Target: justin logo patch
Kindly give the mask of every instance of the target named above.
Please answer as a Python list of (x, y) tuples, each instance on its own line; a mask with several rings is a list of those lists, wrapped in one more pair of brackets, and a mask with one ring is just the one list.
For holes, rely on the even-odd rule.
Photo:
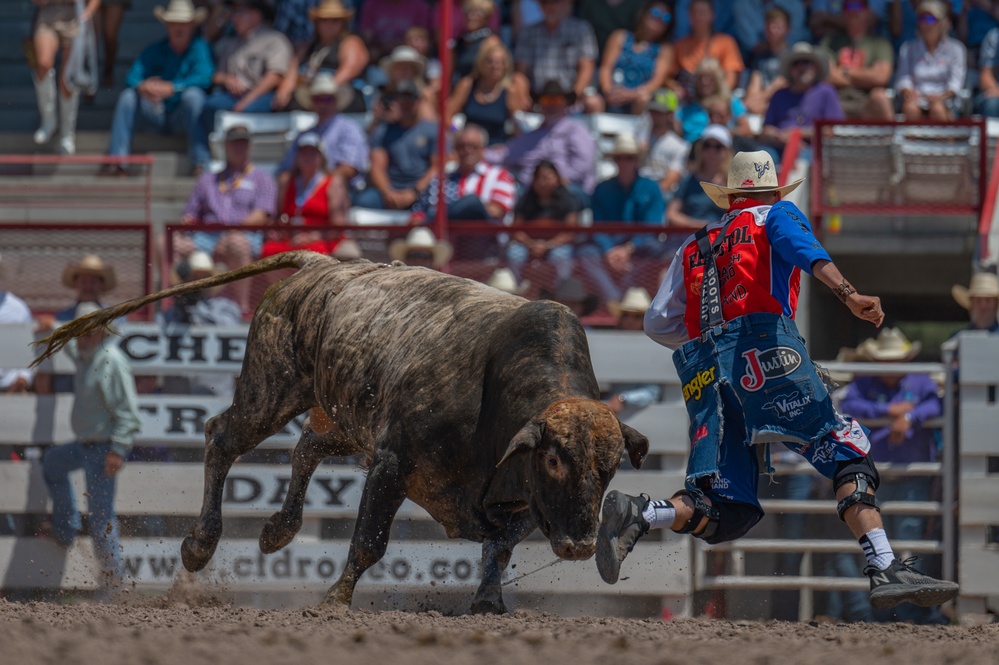
[(799, 352), (789, 347), (780, 346), (762, 350), (754, 348), (745, 352), (741, 355), (747, 361), (745, 372), (740, 381), (740, 386), (751, 393), (760, 390), (768, 380), (783, 377), (791, 374), (801, 366), (802, 358)]

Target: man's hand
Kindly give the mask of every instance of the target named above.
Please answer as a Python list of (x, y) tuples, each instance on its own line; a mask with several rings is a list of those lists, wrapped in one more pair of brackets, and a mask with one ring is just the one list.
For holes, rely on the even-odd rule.
[(912, 411), (915, 406), (914, 402), (906, 401), (896, 402), (890, 404), (887, 409), (887, 412), (889, 416), (894, 418), (899, 416), (903, 416)]
[(239, 78), (231, 74), (226, 74), (223, 85), (230, 94), (236, 97), (242, 97), (249, 89)]
[(611, 397), (607, 401), (607, 405), (612, 411), (615, 415), (619, 415), (624, 405), (621, 399), (620, 393)]
[(113, 477), (116, 475), (123, 465), (123, 458), (115, 452), (108, 452), (105, 458), (104, 473), (106, 477)]
[(874, 323), (876, 327), (880, 327), (884, 321), (885, 315), (881, 307), (880, 298), (873, 296), (868, 296), (856, 293), (852, 293), (847, 298), (845, 303), (853, 314), (860, 319)]
[(19, 394), (28, 392), (30, 386), (28, 380), (22, 376), (18, 376), (13, 383), (4, 390), (5, 393), (12, 394)]
[(910, 428), (910, 423), (903, 414), (898, 416), (893, 419), (888, 438), (889, 444), (896, 445), (903, 443)]
[(625, 243), (614, 247), (607, 251), (606, 256), (606, 260), (609, 266), (614, 270), (620, 272), (627, 272), (630, 267), (630, 258), (633, 252), (633, 248), (630, 243)]

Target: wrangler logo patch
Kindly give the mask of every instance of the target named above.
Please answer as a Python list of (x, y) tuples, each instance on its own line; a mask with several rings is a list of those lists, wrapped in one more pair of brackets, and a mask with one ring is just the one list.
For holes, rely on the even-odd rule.
[(715, 377), (716, 367), (713, 366), (697, 373), (690, 381), (683, 385), (682, 390), (684, 400), (688, 401), (691, 399), (700, 400), (703, 389), (715, 381)]
[(779, 346), (763, 350), (754, 348), (744, 352), (742, 356), (747, 362), (745, 373), (740, 380), (740, 384), (743, 389), (752, 392), (759, 391), (768, 380), (783, 377), (791, 374), (801, 366), (802, 358), (799, 352), (789, 347)]

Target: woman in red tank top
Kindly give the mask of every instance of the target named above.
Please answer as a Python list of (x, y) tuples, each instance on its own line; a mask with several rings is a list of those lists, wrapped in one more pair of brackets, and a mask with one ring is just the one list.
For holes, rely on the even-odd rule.
[[(296, 142), (296, 151), (295, 165), (291, 177), (280, 201), (280, 224), (297, 227), (326, 227), (332, 224), (346, 224), (347, 212), (346, 205), (347, 197), (343, 182), (327, 170), (327, 163), (320, 136), (315, 133), (304, 133)], [(265, 257), (292, 250), (306, 249), (325, 254), (331, 253), (340, 241), (329, 233), (325, 234), (304, 230), (287, 233), (271, 232), (262, 247), (261, 256)]]

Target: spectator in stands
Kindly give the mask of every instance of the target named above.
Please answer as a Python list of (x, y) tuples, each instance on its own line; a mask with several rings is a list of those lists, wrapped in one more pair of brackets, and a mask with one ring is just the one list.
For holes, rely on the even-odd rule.
[(700, 137), (701, 133), (711, 122), (706, 105), (709, 99), (722, 98), (730, 101), (730, 123), (738, 123), (744, 132), (749, 131), (748, 119), (745, 118), (746, 110), (741, 100), (733, 96), (724, 74), (718, 61), (712, 58), (705, 58), (698, 65), (694, 73), (693, 95), (687, 98), (677, 112), (677, 120), (683, 130), (683, 138), (689, 142), (694, 142)]
[(715, 15), (712, 0), (691, 0), (688, 10), (688, 15), (691, 31), (690, 35), (678, 40), (674, 44), (674, 50), (679, 72), (677, 79), (687, 98), (694, 97), (694, 81), (698, 67), (705, 58), (713, 58), (718, 62), (724, 74), (725, 82), (730, 91), (737, 87), (739, 76), (744, 68), (744, 63), (736, 42), (730, 35), (715, 32), (713, 26)]
[(769, 50), (770, 46), (766, 31), (767, 16), (775, 10), (780, 11), (787, 20), (788, 31), (787, 40), (791, 43), (812, 40), (812, 35), (806, 20), (806, 3), (802, 0), (742, 0), (732, 3), (732, 33), (743, 55), (750, 58)]
[(727, 183), (728, 167), (732, 157), (732, 137), (728, 129), (721, 125), (709, 125), (703, 132), (699, 141), (695, 146), (690, 172), (681, 179), (674, 197), (669, 203), (666, 213), (667, 224), (671, 228), (683, 231), (669, 235), (667, 256), (681, 246), (688, 235), (697, 229), (721, 218), (722, 212), (700, 186), (701, 182), (720, 184)]
[(587, 21), (571, 16), (572, 0), (541, 0), (542, 22), (523, 28), (513, 53), (517, 71), (527, 76), (533, 93), (539, 93), (543, 87), (553, 80), (559, 83), (562, 89), (573, 93), (576, 99), (582, 100), (585, 112), (589, 113), (602, 111), (603, 102), (592, 86), (598, 54), (597, 44), (593, 29)]
[(78, 32), (81, 23), (92, 20), (99, 8), (100, 0), (86, 0), (78, 17), (74, 2), (45, 2), (34, 0), (37, 6), (28, 60), (32, 72), (41, 122), (33, 137), (35, 143), (40, 145), (49, 143), (58, 125), (60, 132), (59, 153), (65, 155), (75, 155), (75, 133), (79, 103), (79, 92), (70, 90), (62, 76), (58, 77), (58, 87), (55, 63), (57, 53), (62, 50), (62, 62), (65, 69), (71, 44)]
[(848, 118), (864, 118), (890, 121), (894, 116), (892, 104), (884, 89), (890, 85), (893, 73), (894, 51), (889, 41), (872, 33), (877, 15), (869, 8), (867, 0), (848, 0), (843, 6), (845, 30), (828, 36), (822, 40), (821, 47), (826, 50), (831, 64), (829, 82), (837, 88), (842, 109)]
[[(625, 418), (661, 400), (662, 386), (658, 384), (625, 384), (615, 383), (610, 386), (604, 400), (614, 413), (620, 418)], [(651, 298), (647, 290), (641, 287), (631, 287), (626, 291), (623, 299), (619, 302), (608, 303), (608, 308), (616, 320), (614, 328), (621, 331), (642, 332), (645, 312), (651, 304)]]
[(528, 281), (518, 284), (518, 280), (514, 273), (508, 268), (497, 268), (491, 275), (486, 284), (501, 291), (515, 295), (524, 295), (530, 287), (530, 282)]
[(75, 301), (67, 308), (55, 313), (54, 322), (67, 322), (75, 319), (77, 307), (84, 302), (94, 302), (103, 307), (102, 298), (105, 294), (113, 290), (117, 284), (115, 270), (111, 265), (107, 264), (97, 254), (86, 254), (78, 261), (67, 264), (62, 275), (62, 282), (65, 287), (75, 291)]
[(552, 161), (569, 191), (578, 199), (582, 208), (589, 207), (589, 195), (594, 188), (597, 149), (594, 139), (585, 125), (575, 118), (569, 117), (568, 112), (575, 100), (575, 94), (554, 80), (547, 82), (535, 96), (543, 119), (541, 126), (534, 130), (513, 138), (497, 155), (502, 158), (506, 167), (511, 170), (525, 189), (530, 185), (537, 165), (542, 160)]
[[(32, 325), (32, 315), (30, 309), (22, 299), (10, 292), (0, 288), (0, 325)], [(34, 372), (26, 368), (0, 368), (0, 393), (14, 394), (28, 392), (31, 388), (33, 382)], [(2, 256), (0, 256), (0, 277), (3, 270)]]
[(511, 54), (500, 41), (496, 40), (480, 45), (475, 65), (471, 74), (460, 79), (447, 101), (447, 112), (449, 117), (462, 112), (467, 123), (473, 123), (484, 127), (488, 133), (490, 146), (506, 143), (511, 135), (513, 112), (529, 110), (531, 103), (528, 81), (524, 75), (514, 70)]
[[(641, 15), (648, 9), (648, 0), (579, 0), (575, 13), (582, 19), (588, 22), (593, 28), (599, 52), (604, 53), (606, 47), (613, 32), (621, 30), (630, 31), (641, 21)], [(672, 11), (671, 7), (667, 5), (667, 11)]]
[(97, 17), (98, 33), (100, 34), (103, 45), (103, 66), (100, 86), (104, 88), (112, 88), (114, 84), (114, 68), (117, 61), (118, 43), (118, 38), (125, 11), (132, 6), (132, 0), (101, 0)]
[(391, 242), (388, 249), (389, 259), (401, 261), (410, 266), (426, 267), (436, 270), (446, 264), (451, 258), (453, 254), (453, 247), (446, 241), (440, 241), (428, 227), (419, 226), (411, 229), (405, 239), (398, 239)]
[(670, 5), (666, 2), (653, 0), (644, 5), (634, 29), (620, 29), (611, 33), (604, 49), (599, 74), (600, 87), (610, 113), (641, 113), (654, 91), (667, 84), (667, 80), (674, 67), (673, 49), (668, 42), (672, 20)]
[[(570, 229), (577, 225), (580, 206), (578, 199), (570, 193), (564, 184), (556, 166), (548, 160), (541, 160), (535, 168), (530, 186), (518, 201), (514, 211), (514, 226), (552, 227)], [(556, 275), (556, 286), (569, 279), (573, 271), (573, 246), (576, 235), (568, 229), (542, 238), (535, 238), (528, 231), (518, 230), (513, 232), (506, 250), (507, 263), (519, 280), (522, 276), (526, 265), (531, 261), (544, 260), (554, 267)]]
[[(166, 27), (167, 37), (146, 47), (134, 62), (126, 78), (126, 87), (119, 95), (111, 125), (111, 137), (108, 154), (114, 156), (130, 155), (135, 130), (145, 128), (168, 134), (188, 134), (188, 155), (192, 165), (196, 164), (194, 129), (197, 125), (205, 102), (207, 89), (211, 86), (214, 67), (211, 51), (206, 41), (196, 33), (199, 26), (208, 13), (204, 8), (195, 9), (191, 0), (172, 0), (165, 9), (157, 5), (153, 13)], [(126, 171), (124, 164), (105, 164), (100, 172), (109, 175), (124, 175)]]
[[(445, 176), (444, 189), (448, 220), (501, 220), (513, 209), (516, 199), (516, 185), (512, 175), (500, 166), (486, 163), (483, 158), (489, 135), (483, 127), (473, 124), (467, 124), (454, 136), (454, 148), (457, 154), (457, 167)], [(420, 218), (434, 218), (438, 200), (438, 176), (434, 176), (427, 187), (423, 190), (413, 207), (414, 214)]]
[(438, 172), (437, 139), (437, 124), (419, 118), (416, 112), (420, 97), (420, 90), (413, 81), (403, 80), (396, 86), (389, 100), (388, 117), (396, 119), (380, 123), (375, 130), (371, 140), (371, 163), (368, 186), (355, 197), (354, 204), (361, 207), (395, 210), (409, 209)]
[(816, 119), (841, 120), (845, 117), (835, 88), (826, 81), (829, 63), (824, 52), (808, 43), (799, 43), (794, 45), (784, 60), (782, 69), (784, 77), (788, 80), (788, 86), (774, 93), (764, 119), (764, 127), (760, 138), (776, 157), (777, 163), (794, 128), (800, 130), (803, 142), (810, 142)]
[[(342, 182), (356, 187), (362, 180), (362, 174), (368, 169), (369, 151), (366, 134), (357, 122), (341, 113), (341, 108), (349, 108), (356, 93), (349, 85), (338, 84), (331, 73), (321, 72), (312, 80), (308, 100), (302, 99), (305, 107), (318, 115), (317, 125), (308, 131), (322, 136), (323, 150), (329, 168)], [(277, 182), (280, 189), (287, 185), (295, 162), (297, 147), (294, 143), (278, 166)]]
[(707, 113), (709, 124), (718, 124), (728, 128), (733, 138), (733, 152), (745, 151), (751, 151), (758, 149), (758, 142), (748, 122), (748, 114), (743, 114), (736, 120), (732, 114), (733, 102), (732, 98), (721, 95), (715, 95), (702, 101), (701, 104)]
[(540, 299), (555, 301), (568, 307), (581, 319), (593, 313), (599, 304), (599, 298), (594, 294), (587, 292), (581, 281), (574, 277), (570, 277), (558, 284), (554, 292), (542, 289), (540, 293)]
[(510, 25), (512, 39), (514, 43), (518, 42), (522, 33), (525, 28), (543, 21), (544, 16), (542, 12), (540, 0), (511, 0), (510, 13)]
[(221, 39), (216, 46), (218, 68), (212, 78), (215, 88), (205, 101), (200, 118), (194, 129), (194, 167), (203, 171), (210, 158), (208, 138), (214, 128), (216, 112), (221, 111), (252, 113), (265, 113), (271, 110), (274, 94), (287, 72), (292, 53), (291, 44), (283, 34), (270, 28), (266, 24), (273, 16), (273, 10), (266, 0), (232, 0), (233, 8), (231, 20), (235, 35)]
[[(420, 99), (416, 109), (420, 118), (431, 121), (437, 121), (437, 101), (433, 90), (428, 86), (426, 77), (427, 59), (410, 46), (402, 45), (393, 50), (391, 54), (380, 61), (380, 68), (387, 81), (382, 88), (378, 99), (374, 105), (373, 120), (374, 126), (382, 122), (393, 122), (399, 119), (398, 108), (392, 106), (392, 102), (397, 94), (400, 86), (403, 82), (415, 86)], [(391, 108), (396, 108), (396, 113), (391, 112)]]
[(993, 0), (969, 0), (962, 3), (963, 7), (957, 27), (956, 35), (968, 48), (970, 55), (979, 54), (988, 33), (999, 26), (999, 1)]
[[(877, 463), (906, 464), (937, 461), (939, 443), (936, 432), (924, 423), (942, 415), (943, 409), (937, 384), (926, 374), (906, 374), (887, 373), (879, 375), (858, 376), (848, 386), (841, 404), (842, 413), (860, 419), (888, 419), (890, 424), (872, 427), (868, 438), (871, 443), (870, 455)], [(910, 362), (918, 356), (921, 346), (919, 342), (910, 342), (898, 328), (883, 328), (876, 338), (865, 340), (855, 350), (860, 360), (875, 362)], [(931, 499), (933, 478), (925, 476), (885, 478), (878, 488), (879, 501), (927, 501)], [(928, 538), (926, 517), (921, 515), (886, 515), (884, 519), (896, 537), (906, 540), (918, 540)], [(886, 613), (875, 611), (875, 617), (881, 620), (912, 621), (919, 623), (947, 623), (936, 608), (924, 608), (909, 604), (904, 604)]]
[(323, 0), (275, 0), (275, 16), (272, 24), (274, 28), (286, 35), (291, 43), (296, 46), (312, 41), (315, 33), (314, 17), (311, 16), (312, 12), (318, 5), (322, 4)]
[(957, 40), (948, 36), (950, 23), (946, 6), (937, 0), (923, 0), (918, 7), (918, 36), (902, 44), (896, 75), (896, 95), (902, 99), (902, 112), (908, 121), (916, 121), (927, 117), (936, 120), (951, 120), (959, 113), (960, 96), (964, 88), (966, 75), (966, 48)]
[[(102, 327), (79, 337), (67, 348), (76, 361), (75, 396), (70, 419), (76, 441), (47, 449), (42, 464), (43, 476), (52, 500), (52, 533), (57, 544), (69, 548), (82, 526), (69, 476), (72, 471), (83, 468), (86, 480), (88, 509), (90, 513), (89, 531), (101, 571), (99, 582), (99, 598), (112, 601), (122, 587), (122, 566), (114, 506), (116, 477), (140, 427), (135, 384), (128, 358), (109, 337)], [(101, 309), (96, 303), (81, 303), (76, 309), (76, 319)]]
[(957, 303), (969, 312), (970, 323), (959, 332), (967, 330), (983, 330), (992, 333), (999, 333), (999, 321), (997, 321), (997, 311), (999, 311), (999, 279), (995, 274), (988, 272), (976, 272), (972, 276), (969, 286), (957, 285), (952, 286), (952, 295)]
[[(242, 313), (238, 304), (231, 299), (220, 294), (217, 289), (197, 291), (175, 297), (172, 306), (160, 313), (159, 320), (163, 324), (206, 325), (239, 325), (242, 321)], [(195, 281), (213, 276), (221, 272), (207, 252), (195, 251), (176, 265), (172, 279), (173, 283), (177, 284)]]
[(789, 47), (789, 36), (790, 19), (785, 10), (778, 6), (774, 6), (766, 11), (764, 29), (764, 42), (753, 51), (750, 62), (750, 75), (745, 94), (745, 105), (749, 112), (760, 115), (765, 113), (774, 92), (788, 83), (781, 73), (781, 62)]
[[(593, 195), (593, 218), (595, 223), (628, 223), (645, 225), (660, 229), (664, 226), (665, 204), (658, 184), (638, 174), (641, 152), (634, 136), (623, 134), (616, 138), (612, 149), (607, 153), (613, 160), (618, 172), (615, 176), (598, 184)], [(596, 234), (577, 248), (576, 255), (583, 270), (596, 285), (598, 292), (606, 302), (620, 301), (623, 288), (634, 283), (637, 277), (635, 258), (658, 260), (664, 258), (664, 247), (656, 235)], [(606, 268), (617, 275), (622, 275), (620, 286)]]
[(686, 173), (690, 150), (690, 144), (683, 140), (675, 131), (675, 111), (679, 102), (675, 93), (669, 88), (660, 88), (653, 96), (646, 108), (649, 118), (647, 137), (643, 136), (639, 142), (645, 149), (645, 158), (640, 169), (640, 175), (657, 182), (666, 202), (671, 198), (682, 176)]
[(433, 48), (430, 33), (427, 29), (420, 26), (412, 26), (405, 32), (403, 45), (411, 48), (423, 57), (426, 64), (423, 78), (434, 101), (440, 89), (442, 71), (442, 65)]
[[(481, 48), (488, 43), (493, 44), (503, 44), (498, 34), (500, 26), (499, 15), (493, 0), (465, 0), (461, 5), (461, 22), (451, 23), (454, 27), (453, 68), (453, 80), (456, 84), (460, 78), (473, 75)], [(440, 4), (436, 12), (440, 13)], [(459, 3), (455, 3), (455, 9)]]
[(979, 57), (979, 93), (975, 99), (975, 111), (980, 114), (991, 117), (999, 117), (999, 26), (989, 31), (982, 42)]
[[(919, 20), (920, 6), (924, 0), (892, 0), (887, 11), (888, 15), (889, 35), (897, 50), (904, 42), (916, 39), (919, 34)], [(961, 11), (964, 0), (944, 0), (943, 5), (943, 12), (949, 21), (952, 14), (957, 16)], [(882, 21), (886, 20), (880, 16), (885, 10), (878, 13)]]
[[(182, 223), (189, 224), (257, 226), (269, 223), (276, 214), (277, 188), (273, 177), (265, 170), (256, 168), (251, 160), (250, 134), (246, 126), (234, 126), (227, 131), (225, 143), (226, 165), (220, 173), (204, 173), (198, 179), (184, 209)], [(214, 232), (196, 231), (192, 235), (179, 234), (174, 237), (174, 253), (183, 259), (196, 250), (203, 251), (232, 269), (244, 266), (260, 253), (262, 238), (260, 233), (240, 230)], [(250, 310), (249, 280), (234, 282), (233, 291), (235, 298), (245, 312)]]
[(406, 31), (413, 26), (419, 26), (429, 30), (433, 28), (431, 7), (425, 0), (365, 0), (360, 8), (360, 17), (358, 23), (358, 30), (372, 57), (376, 61), (388, 55), (394, 49), (402, 44)]
[(350, 201), (346, 184), (341, 177), (330, 171), (323, 138), (317, 132), (306, 132), (297, 137), (294, 165), (284, 186), (279, 188), (278, 205), (279, 223), (291, 227), (304, 227), (291, 234), (275, 233), (274, 237), (264, 242), (261, 251), (262, 257), (293, 250), (306, 249), (329, 255), (336, 245), (336, 241), (332, 235), (311, 231), (305, 231), (305, 227), (324, 227), (347, 224)]
[[(283, 109), (297, 99), (300, 107), (309, 110), (310, 87), (319, 74), (330, 74), (337, 86), (351, 87), (354, 81), (362, 80), (369, 61), (368, 51), (363, 41), (349, 30), (349, 21), (355, 11), (344, 6), (341, 0), (323, 0), (319, 6), (308, 11), (314, 25), (314, 36), (310, 41), (297, 44), (284, 77), (274, 96), (272, 106), (276, 109)], [(359, 95), (350, 95), (351, 104), (337, 108), (341, 113), (363, 113), (366, 109), (363, 97)]]

